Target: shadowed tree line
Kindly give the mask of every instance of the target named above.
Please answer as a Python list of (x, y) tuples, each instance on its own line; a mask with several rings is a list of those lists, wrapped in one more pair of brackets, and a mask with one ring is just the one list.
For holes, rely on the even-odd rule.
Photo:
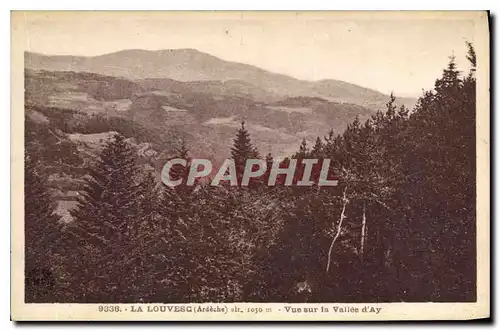
[[(88, 170), (77, 208), (73, 210), (74, 221), (65, 225), (58, 221), (37, 156), (27, 137), (25, 184), (25, 232), (26, 302), (232, 302), (236, 301), (301, 302), (472, 301), (476, 300), (476, 220), (475, 113), (476, 107), (475, 52), (469, 43), (469, 58), (472, 68), (468, 74), (461, 75), (452, 58), (432, 91), (425, 92), (413, 110), (397, 108), (392, 94), (384, 112), (380, 111), (363, 123), (356, 119), (341, 133), (330, 132), (310, 147), (303, 141), (293, 159), (330, 159), (340, 182), (337, 187), (308, 187), (286, 186), (280, 180), (275, 187), (266, 186), (268, 172), (246, 187), (223, 185), (214, 187), (200, 181), (193, 186), (165, 187), (156, 173), (140, 170), (133, 147), (119, 134), (109, 141)], [(243, 124), (237, 134), (230, 152), (240, 174), (246, 159), (261, 157)], [(190, 164), (188, 148), (184, 145), (174, 157), (188, 159), (187, 167), (177, 166), (172, 170), (173, 177), (186, 178)], [(296, 177), (300, 179), (304, 168), (298, 165)], [(268, 154), (264, 159), (269, 166), (274, 160)], [(288, 158), (281, 165), (287, 166)]]

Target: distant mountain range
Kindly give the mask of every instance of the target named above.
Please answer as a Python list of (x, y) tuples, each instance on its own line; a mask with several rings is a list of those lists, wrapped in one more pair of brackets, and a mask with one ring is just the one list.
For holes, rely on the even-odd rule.
[[(53, 71), (68, 71), (97, 73), (103, 75), (125, 78), (131, 80), (158, 79), (170, 79), (180, 82), (197, 82), (198, 88), (223, 90), (236, 95), (247, 95), (253, 99), (267, 102), (290, 97), (319, 97), (329, 101), (355, 104), (375, 110), (383, 109), (389, 97), (380, 92), (338, 80), (330, 80), (311, 81), (301, 80), (284, 75), (270, 72), (251, 65), (225, 61), (209, 54), (192, 49), (171, 49), (158, 51), (136, 50), (125, 50), (117, 52), (93, 57), (57, 55), (45, 55), (29, 52), (25, 52), (25, 67), (29, 69)], [(414, 106), (415, 98), (398, 98), (398, 102), (409, 107)]]

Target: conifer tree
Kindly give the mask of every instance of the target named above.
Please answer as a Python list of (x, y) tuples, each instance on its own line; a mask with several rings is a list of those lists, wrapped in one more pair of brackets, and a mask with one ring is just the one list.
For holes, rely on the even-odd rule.
[(301, 159), (306, 157), (309, 151), (307, 147), (307, 143), (305, 139), (306, 138), (304, 138), (301, 143), (298, 153), (296, 153), (295, 158), (299, 158)]
[[(403, 199), (411, 203), (406, 212), (409, 226), (404, 227), (402, 232), (407, 251), (406, 256), (418, 256), (426, 262), (426, 267), (423, 271), (412, 258), (404, 258), (404, 270), (413, 273), (420, 268), (419, 273), (420, 280), (427, 285), (419, 292), (412, 295), (438, 301), (445, 297), (460, 300), (464, 298), (473, 299), (475, 295), (475, 182), (475, 115), (476, 111), (475, 82), (472, 69), (468, 76), (462, 79), (456, 67), (454, 56), (450, 61), (441, 78), (435, 81), (435, 91), (426, 92), (420, 99), (408, 123), (407, 135), (419, 139), (410, 139), (403, 158), (408, 179), (402, 191), (405, 195)], [(463, 284), (460, 291), (452, 289), (449, 284)], [(419, 231), (426, 234), (415, 238), (412, 234)], [(469, 59), (474, 68), (474, 58), (470, 52)], [(466, 268), (460, 261), (471, 261)], [(412, 278), (407, 274), (401, 277)], [(403, 231), (408, 227), (411, 231)]]
[(273, 162), (273, 158), (271, 153), (268, 153), (266, 156), (266, 163), (269, 169), (270, 164), (271, 166)]
[(327, 157), (334, 158), (335, 155), (334, 155), (337, 150), (338, 150), (335, 145), (335, 139), (336, 139), (334, 130), (332, 129), (328, 132), (328, 136), (325, 136), (324, 139), (323, 150), (326, 158)]
[(26, 257), (27, 262), (33, 260), (34, 263), (44, 263), (43, 252), (50, 250), (51, 241), (57, 234), (60, 229), (58, 225), (59, 218), (54, 214), (55, 204), (47, 188), (46, 179), (38, 171), (36, 157), (25, 153), (25, 234), (26, 254), (31, 256)]
[(250, 136), (248, 132), (245, 128), (245, 121), (242, 120), (241, 127), (238, 131), (234, 140), (233, 146), (231, 149), (231, 155), (235, 162), (237, 168), (245, 165), (247, 159), (254, 159), (259, 158), (258, 152), (251, 142)]
[(251, 141), (250, 135), (245, 128), (245, 121), (242, 121), (241, 126), (236, 135), (236, 137), (233, 141), (233, 146), (231, 149), (231, 156), (235, 163), (236, 173), (238, 183), (241, 183), (242, 178), (246, 163), (247, 159), (256, 159), (260, 157), (258, 151), (253, 145)]
[[(444, 96), (447, 94), (452, 94), (456, 93), (460, 85), (461, 81), (459, 77), (460, 73), (457, 69), (455, 58), (455, 56), (451, 56), (447, 68), (443, 72), (442, 77), (436, 81), (435, 85), (435, 89), (437, 93), (437, 96)], [(472, 61), (476, 59), (471, 58)]]
[(163, 186), (162, 205), (164, 215), (173, 220), (178, 218), (179, 214), (187, 214), (191, 204), (191, 197), (196, 185), (185, 185), (188, 177), (191, 164), (191, 159), (189, 156), (189, 151), (184, 140), (181, 146), (177, 151), (175, 155), (172, 159), (178, 158), (186, 161), (186, 165), (174, 164), (170, 170), (170, 177), (174, 180), (182, 179), (182, 183), (178, 186), (172, 187)]
[(107, 143), (102, 150), (99, 158), (93, 168), (89, 169), (90, 175), (85, 178), (85, 186), (79, 200), (78, 208), (72, 213), (75, 220), (67, 230), (68, 236), (73, 237), (73, 260), (75, 271), (75, 283), (88, 288), (86, 300), (96, 300), (106, 302), (112, 302), (116, 296), (120, 296), (121, 300), (131, 300), (126, 284), (135, 282), (130, 278), (140, 274), (133, 271), (137, 257), (135, 247), (137, 230), (139, 226), (138, 219), (138, 208), (141, 204), (138, 198), (138, 187), (136, 183), (137, 169), (134, 150), (121, 134), (116, 134)]
[(52, 278), (55, 260), (54, 254), (59, 242), (61, 228), (59, 224), (59, 219), (54, 213), (54, 203), (47, 188), (47, 184), (45, 178), (39, 172), (37, 165), (38, 161), (35, 155), (29, 155), (25, 151), (25, 218), (24, 222), (25, 226), (25, 262), (26, 280), (25, 297), (27, 302), (47, 302), (52, 295), (53, 287)]
[(191, 158), (189, 155), (189, 151), (186, 142), (183, 140), (180, 148), (178, 148), (174, 157), (175, 158), (181, 159), (186, 161), (186, 166), (181, 165), (177, 164), (172, 167), (170, 171), (170, 175), (173, 180), (182, 179), (182, 183), (176, 187), (172, 192), (179, 196), (185, 197), (190, 195), (195, 187), (194, 185), (190, 186), (186, 185), (186, 182), (188, 177), (191, 164)]
[(187, 147), (186, 141), (183, 138), (181, 145), (181, 147), (177, 150), (177, 154), (176, 156), (177, 158), (186, 159), (188, 158), (189, 151)]
[(85, 178), (85, 187), (79, 202), (79, 208), (75, 211), (74, 216), (78, 223), (86, 226), (86, 231), (90, 235), (102, 236), (108, 238), (125, 235), (121, 230), (126, 230), (127, 222), (134, 220), (136, 208), (136, 188), (135, 178), (138, 170), (135, 160), (135, 152), (122, 135), (116, 134), (103, 149), (95, 166), (89, 170), (91, 176)]
[(318, 157), (322, 156), (323, 150), (323, 144), (320, 138), (318, 136), (311, 152), (311, 153), (313, 157)]
[(174, 157), (186, 160), (186, 166), (178, 164), (173, 166), (170, 172), (170, 176), (173, 180), (182, 179), (182, 183), (174, 187), (168, 187), (162, 184), (161, 207), (160, 205), (161, 214), (162, 234), (158, 246), (163, 253), (158, 254), (164, 258), (156, 263), (157, 268), (163, 270), (160, 274), (169, 282), (159, 285), (164, 288), (156, 294), (159, 299), (171, 302), (182, 302), (192, 294), (189, 285), (189, 280), (193, 276), (194, 268), (193, 261), (197, 259), (195, 243), (197, 236), (197, 231), (200, 227), (195, 217), (196, 209), (196, 200), (195, 191), (199, 183), (195, 181), (195, 185), (187, 185), (186, 183), (191, 165), (191, 160), (186, 143), (183, 141), (182, 145), (177, 151)]
[(168, 241), (170, 234), (168, 223), (161, 215), (161, 210), (160, 206), (161, 200), (161, 184), (157, 181), (153, 172), (148, 172), (141, 176), (137, 190), (137, 226), (132, 227), (131, 237), (133, 241), (133, 246), (131, 249), (131, 254), (134, 258), (132, 268), (133, 277), (128, 280), (128, 285), (131, 289), (132, 296), (129, 298), (134, 302), (139, 302), (151, 300), (155, 297), (158, 288), (164, 288), (166, 284), (161, 284), (164, 275), (159, 272), (168, 269), (172, 264), (171, 259), (166, 258), (165, 252), (170, 252), (170, 245), (168, 245)]

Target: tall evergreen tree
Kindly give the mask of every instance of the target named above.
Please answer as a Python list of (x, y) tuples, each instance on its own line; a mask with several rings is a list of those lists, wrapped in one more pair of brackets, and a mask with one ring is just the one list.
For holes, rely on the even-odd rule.
[(312, 149), (311, 154), (312, 156), (317, 158), (321, 156), (322, 156), (323, 150), (323, 143), (319, 137), (317, 137), (315, 144)]
[(25, 267), (26, 277), (25, 298), (27, 302), (49, 302), (55, 297), (53, 292), (54, 280), (54, 271), (56, 260), (54, 257), (55, 250), (58, 246), (61, 233), (61, 228), (59, 224), (59, 218), (54, 213), (55, 204), (47, 188), (47, 183), (45, 178), (40, 174), (36, 155), (30, 155), (25, 151), (25, 181), (24, 185), (25, 191), (25, 218), (24, 222), (25, 228)]
[[(409, 139), (407, 148), (403, 158), (408, 180), (402, 191), (405, 195), (403, 199), (410, 202), (406, 212), (409, 231), (404, 232), (405, 254), (404, 264), (405, 278), (424, 283), (425, 287), (417, 293), (405, 288), (412, 296), (439, 301), (444, 299), (471, 300), (475, 295), (475, 178), (475, 118), (476, 110), (475, 81), (472, 70), (468, 77), (462, 78), (452, 57), (441, 78), (436, 81), (434, 91), (427, 92), (420, 99), (408, 123), (407, 136), (420, 139)], [(422, 269), (415, 261), (417, 255), (421, 261), (425, 261), (426, 268)], [(454, 289), (449, 284), (461, 284), (461, 290)], [(461, 261), (471, 261), (466, 268)], [(415, 231), (425, 235), (414, 236)], [(470, 62), (475, 59), (470, 55)]]
[(127, 288), (130, 278), (138, 274), (133, 273), (135, 260), (138, 256), (135, 249), (135, 237), (139, 224), (139, 212), (140, 200), (138, 195), (136, 155), (134, 150), (121, 134), (116, 134), (104, 147), (94, 167), (88, 170), (91, 175), (85, 178), (85, 186), (80, 198), (78, 207), (73, 213), (75, 221), (68, 227), (67, 234), (74, 237), (76, 265), (80, 263), (76, 280), (80, 285), (89, 288), (85, 292), (88, 297), (84, 300), (94, 300), (108, 302), (113, 302), (117, 296), (124, 300), (128, 296)]
[(305, 138), (304, 138), (301, 143), (300, 148), (299, 146), (299, 151), (296, 153), (294, 157), (297, 158), (301, 159), (306, 158), (309, 152), (309, 150), (307, 146), (307, 142), (306, 142)]
[(231, 155), (235, 162), (236, 166), (244, 166), (247, 159), (254, 159), (259, 158), (259, 154), (257, 150), (253, 145), (251, 141), (250, 135), (245, 127), (245, 121), (242, 121), (241, 126), (237, 133), (233, 143), (233, 147), (231, 149)]
[(36, 157), (25, 153), (25, 228), (26, 258), (26, 262), (40, 263), (43, 264), (45, 260), (44, 255), (50, 250), (52, 238), (57, 237), (60, 228), (58, 225), (59, 218), (54, 214), (55, 204), (47, 188), (47, 183), (45, 178), (39, 172)]
[(192, 195), (197, 183), (194, 185), (187, 185), (187, 180), (191, 165), (191, 159), (189, 156), (189, 151), (184, 140), (181, 146), (177, 151), (175, 155), (172, 159), (178, 158), (186, 161), (186, 165), (174, 164), (170, 170), (170, 177), (174, 180), (182, 179), (182, 181), (180, 185), (171, 188), (164, 185), (162, 196), (162, 205), (164, 216), (166, 216), (173, 220), (178, 218), (179, 214), (187, 214), (191, 206), (192, 201), (191, 200)]
[(157, 268), (162, 270), (160, 274), (166, 283), (159, 285), (164, 288), (155, 295), (158, 300), (173, 302), (182, 302), (192, 295), (192, 289), (189, 285), (189, 280), (194, 277), (194, 262), (197, 258), (196, 249), (197, 232), (200, 227), (196, 218), (196, 204), (198, 203), (195, 192), (199, 185), (199, 181), (192, 185), (186, 185), (187, 179), (191, 165), (191, 159), (185, 141), (172, 158), (179, 158), (186, 161), (186, 166), (178, 164), (174, 165), (170, 171), (170, 177), (174, 180), (182, 179), (182, 184), (172, 187), (162, 186), (161, 205), (161, 222), (163, 229), (159, 231), (164, 233), (158, 245), (163, 251), (163, 258), (156, 263)]
[(124, 232), (116, 230), (126, 230), (128, 223), (133, 220), (136, 214), (136, 204), (135, 197), (137, 185), (135, 182), (138, 169), (135, 161), (136, 157), (135, 152), (122, 135), (116, 134), (103, 149), (94, 167), (89, 170), (91, 176), (85, 177), (85, 186), (79, 202), (79, 207), (74, 213), (75, 220), (80, 224), (85, 224), (87, 233), (93, 237), (111, 238), (115, 236), (123, 236)]
[(242, 183), (241, 182), (247, 159), (256, 159), (260, 157), (257, 150), (251, 141), (250, 135), (245, 127), (245, 121), (242, 121), (241, 126), (236, 135), (236, 137), (233, 142), (233, 146), (231, 149), (231, 156), (235, 163), (236, 173), (238, 183)]

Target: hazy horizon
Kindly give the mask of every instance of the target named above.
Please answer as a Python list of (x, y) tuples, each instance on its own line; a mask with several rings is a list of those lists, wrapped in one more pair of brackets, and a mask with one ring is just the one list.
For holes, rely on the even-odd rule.
[[(463, 71), (468, 71), (465, 41), (474, 42), (474, 23), (464, 15), (463, 19), (442, 14), (419, 18), (417, 13), (388, 13), (384, 16), (378, 14), (356, 13), (335, 14), (293, 13), (267, 14), (226, 12), (212, 13), (193, 12), (189, 13), (147, 13), (119, 12), (41, 13), (29, 12), (25, 15), (26, 23), (27, 51), (49, 55), (96, 56), (127, 50), (157, 51), (167, 49), (192, 49), (212, 55), (223, 60), (251, 65), (272, 72), (303, 80), (316, 81), (327, 79), (339, 80), (358, 85), (388, 94), (392, 92), (401, 97), (419, 97), (423, 89), (432, 89), (436, 78), (440, 77), (451, 55), (455, 55), (458, 68)], [(274, 19), (265, 16), (272, 15)]]

